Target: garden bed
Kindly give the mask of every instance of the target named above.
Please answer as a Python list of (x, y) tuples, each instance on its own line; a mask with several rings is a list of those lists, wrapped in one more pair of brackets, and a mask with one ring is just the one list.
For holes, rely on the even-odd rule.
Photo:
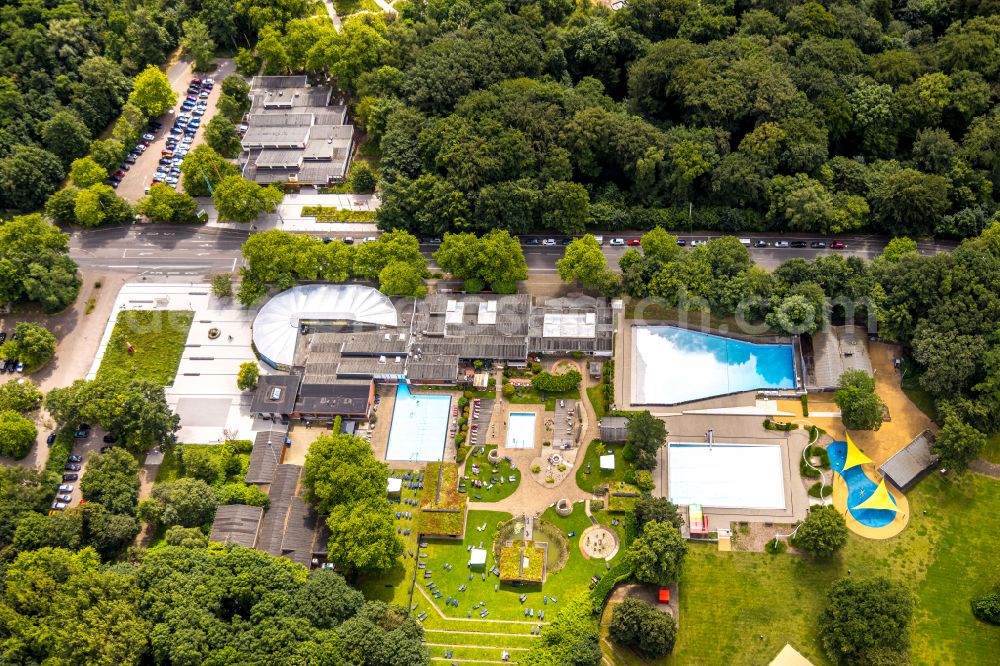
[(335, 222), (358, 223), (374, 222), (376, 218), (376, 211), (363, 210), (359, 211), (322, 206), (303, 206), (301, 213), (303, 217), (314, 217), (317, 222)]

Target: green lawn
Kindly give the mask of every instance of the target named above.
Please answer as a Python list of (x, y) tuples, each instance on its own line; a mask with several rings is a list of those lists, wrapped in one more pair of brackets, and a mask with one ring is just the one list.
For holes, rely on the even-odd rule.
[[(172, 385), (192, 321), (193, 313), (188, 311), (126, 311), (120, 313), (104, 354), (98, 373), (98, 379), (118, 374), (131, 379), (143, 379), (162, 386)], [(134, 354), (127, 349), (129, 343), (136, 349)]]
[(569, 400), (580, 400), (580, 394), (579, 389), (574, 389), (569, 391), (553, 393), (541, 393), (530, 387), (526, 387), (518, 390), (515, 394), (508, 399), (509, 404), (544, 404), (547, 411), (555, 411), (556, 400), (562, 399)]
[[(404, 555), (396, 565), (387, 572), (361, 580), (360, 588), (367, 598), (393, 603), (408, 608), (410, 596), (410, 586), (416, 561), (407, 554), (411, 552), (416, 553), (417, 545), (416, 518), (408, 520), (402, 518), (396, 521), (400, 537), (404, 543)], [(420, 500), (420, 491), (406, 488), (405, 483), (401, 491), (401, 499)], [(393, 515), (397, 511), (410, 511), (416, 516), (418, 508), (401, 502), (393, 505)], [(397, 470), (390, 475), (401, 478), (405, 471)], [(404, 536), (401, 530), (411, 529), (410, 535)]]
[(787, 554), (776, 556), (754, 553), (719, 553), (714, 546), (692, 544), (684, 568), (680, 590), (681, 617), (678, 643), (674, 655), (663, 664), (761, 664), (773, 658), (785, 643), (789, 643), (818, 665), (829, 663), (821, 649), (817, 619), (824, 606), (827, 588), (851, 568), (853, 576), (885, 575), (908, 584), (915, 594), (916, 608), (911, 633), (911, 651), (913, 664), (993, 664), (1000, 649), (1000, 629), (974, 620), (968, 602), (1000, 581), (1000, 553), (992, 530), (984, 526), (1000, 513), (1000, 482), (973, 474), (954, 484), (933, 475), (926, 478), (908, 496), (912, 513), (909, 525), (899, 537), (881, 542), (853, 536), (843, 551), (826, 563)]
[(993, 463), (1000, 464), (1000, 434), (989, 435), (987, 439), (987, 444), (981, 455), (982, 458)]
[[(502, 458), (495, 467), (489, 463), (487, 456), (490, 451), (497, 448), (496, 446), (476, 446), (471, 449), (474, 453), (468, 456), (465, 470), (466, 489), (471, 502), (495, 502), (506, 498), (513, 494), (521, 482), (521, 472), (508, 461)], [(494, 483), (492, 489), (486, 488), (493, 477), (503, 477), (504, 483)], [(474, 479), (479, 479), (485, 484), (483, 488), (473, 488), (470, 481)], [(479, 467), (479, 475), (474, 475), (472, 469), (472, 463), (477, 463)], [(512, 475), (517, 478), (511, 483), (507, 479)], [(492, 473), (495, 468), (498, 474)]]
[(603, 418), (605, 414), (604, 403), (604, 384), (602, 383), (586, 389), (588, 398), (594, 410), (597, 419), (599, 420)]
[[(622, 458), (621, 451), (625, 445), (619, 444), (605, 444), (605, 454), (614, 453), (616, 466), (613, 471), (601, 471), (597, 446), (592, 443), (588, 448), (584, 458), (577, 467), (576, 476), (576, 484), (586, 492), (592, 492), (597, 486), (615, 481), (623, 481), (625, 474), (632, 466)], [(586, 473), (588, 462), (590, 466), (590, 474)]]
[[(162, 462), (158, 468), (154, 484), (166, 483), (178, 480), (183, 477), (181, 465), (174, 451), (168, 451), (164, 456)], [(245, 477), (250, 457), (249, 453), (236, 453), (236, 457), (240, 459), (240, 471), (232, 474), (227, 478), (221, 478), (213, 485), (220, 486), (227, 482), (242, 481)], [(215, 444), (183, 444), (176, 447), (182, 449), (199, 449), (207, 451), (218, 464), (222, 452), (221, 445)]]

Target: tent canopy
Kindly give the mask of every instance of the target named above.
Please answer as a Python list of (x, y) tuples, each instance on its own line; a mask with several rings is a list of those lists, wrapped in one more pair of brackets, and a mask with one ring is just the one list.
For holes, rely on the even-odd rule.
[(856, 509), (878, 509), (896, 511), (897, 508), (894, 500), (888, 490), (883, 479), (879, 483), (874, 492), (863, 502), (853, 507)]
[(473, 548), (470, 552), (469, 566), (483, 566), (486, 564), (487, 552), (485, 549)]
[(853, 442), (848, 434), (845, 433), (847, 444), (847, 450), (846, 457), (843, 469), (846, 470), (856, 466), (872, 462), (872, 460), (862, 453)]
[(605, 470), (615, 470), (615, 465), (614, 454), (608, 454), (600, 457), (600, 469)]

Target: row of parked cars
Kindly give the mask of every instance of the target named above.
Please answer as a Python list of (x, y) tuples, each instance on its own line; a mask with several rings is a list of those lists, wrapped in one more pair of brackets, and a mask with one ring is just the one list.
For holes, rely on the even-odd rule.
[[(789, 241), (785, 240), (771, 241), (761, 239), (739, 238), (740, 242), (747, 247), (762, 248), (770, 247), (781, 248), (803, 248), (822, 249), (828, 247), (832, 249), (845, 249), (847, 244), (842, 241), (831, 241), (828, 245), (827, 241), (817, 240), (809, 242), (801, 240)], [(564, 237), (559, 239), (553, 238), (540, 239), (536, 238), (527, 238), (521, 242), (525, 245), (537, 245), (546, 246), (567, 245), (572, 242), (574, 238)], [(632, 238), (614, 237), (609, 239), (609, 246), (641, 246), (641, 238)], [(677, 239), (677, 245), (695, 247), (706, 244), (708, 239), (694, 239), (689, 242), (684, 239)], [(441, 238), (424, 239), (424, 243), (435, 244), (441, 244)], [(604, 238), (600, 235), (594, 235), (600, 245), (604, 245)]]
[(190, 82), (185, 99), (181, 103), (176, 119), (169, 130), (164, 149), (162, 149), (157, 169), (153, 176), (151, 184), (164, 183), (175, 188), (179, 181), (181, 173), (180, 167), (189, 151), (208, 107), (207, 101), (215, 82), (210, 78), (205, 79), (193, 78)]
[(70, 481), (75, 481), (79, 478), (77, 473), (81, 470), (82, 457), (78, 455), (69, 455), (64, 469), (73, 473), (64, 473), (63, 482), (57, 488), (57, 493), (51, 506), (52, 510), (65, 510), (72, 501), (72, 493), (76, 486), (65, 482)]
[[(0, 372), (4, 372), (11, 373), (24, 371), (24, 363), (17, 359), (0, 359)], [(0, 331), (0, 345), (4, 344), (7, 339), (8, 335), (5, 331)], [(16, 340), (17, 336), (16, 332), (11, 332), (11, 340)]]

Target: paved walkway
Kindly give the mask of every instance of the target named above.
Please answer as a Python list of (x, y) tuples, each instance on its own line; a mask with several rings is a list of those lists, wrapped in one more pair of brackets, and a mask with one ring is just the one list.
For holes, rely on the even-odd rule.
[(992, 463), (982, 459), (973, 460), (969, 465), (970, 471), (986, 476), (997, 479), (1000, 479), (1000, 465)]
[[(556, 487), (543, 487), (530, 479), (530, 461), (537, 456), (537, 449), (521, 451), (504, 449), (503, 453), (510, 456), (522, 471), (522, 480), (516, 491), (507, 498), (494, 502), (471, 502), (469, 508), (475, 510), (503, 511), (516, 515), (528, 514), (539, 515), (560, 499), (566, 499), (571, 503), (581, 500), (592, 499), (593, 495), (579, 488), (575, 481), (575, 471), (571, 472), (566, 481)], [(577, 451), (576, 458), (577, 464), (582, 462), (591, 441), (599, 437), (599, 430), (596, 416), (585, 389), (595, 384), (586, 373), (581, 373), (583, 377), (580, 400), (585, 418), (581, 435), (581, 444)], [(502, 409), (501, 402), (498, 395), (497, 405)]]
[(342, 30), (342, 26), (340, 18), (337, 13), (331, 0), (324, 0), (324, 4), (335, 29), (339, 32)]

